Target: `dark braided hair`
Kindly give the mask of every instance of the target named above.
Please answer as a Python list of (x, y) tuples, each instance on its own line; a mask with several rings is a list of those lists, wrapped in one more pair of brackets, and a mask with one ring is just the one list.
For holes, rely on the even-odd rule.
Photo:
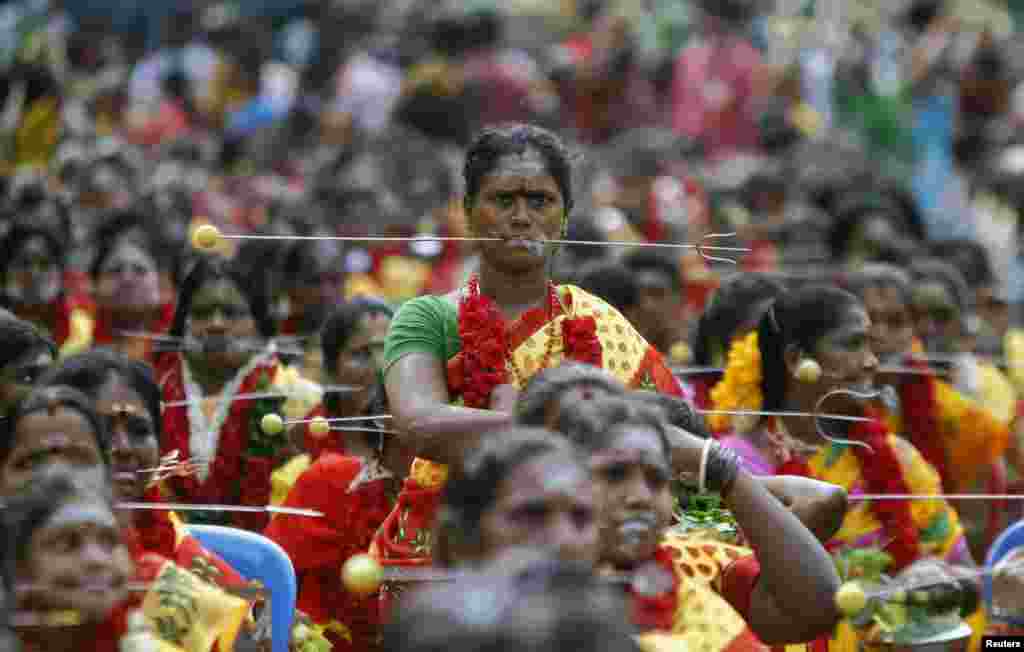
[(767, 301), (773, 300), (785, 291), (785, 285), (781, 277), (772, 274), (756, 273), (741, 273), (726, 279), (715, 292), (697, 324), (693, 344), (694, 364), (702, 366), (722, 365), (737, 330), (744, 323), (761, 316), (754, 313)]
[(595, 385), (613, 395), (624, 395), (627, 391), (624, 385), (609, 373), (600, 368), (580, 363), (568, 362), (555, 367), (545, 369), (533, 376), (518, 398), (516, 409), (518, 423), (525, 426), (544, 427), (549, 407), (560, 399), (563, 394), (580, 385)]
[(860, 299), (851, 293), (833, 286), (813, 285), (780, 296), (761, 319), (758, 328), (758, 341), (762, 362), (761, 392), (764, 398), (763, 410), (784, 410), (786, 392), (789, 381), (784, 353), (792, 346), (811, 355), (815, 355), (818, 340), (828, 332), (840, 326), (851, 309), (862, 307)]
[(667, 433), (665, 417), (661, 411), (645, 403), (627, 398), (614, 398), (598, 402), (585, 402), (565, 407), (559, 415), (557, 429), (585, 453), (594, 453), (611, 446), (619, 435), (622, 427), (634, 425), (652, 429), (659, 437), (666, 459), (671, 459), (671, 444)]

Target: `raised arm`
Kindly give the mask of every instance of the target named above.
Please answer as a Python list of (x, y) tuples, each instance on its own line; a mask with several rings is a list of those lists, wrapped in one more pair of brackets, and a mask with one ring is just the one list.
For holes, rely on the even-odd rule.
[[(847, 509), (847, 494), (841, 487), (812, 479), (794, 476), (765, 476), (756, 479), (802, 522), (822, 544), (828, 542), (839, 529)], [(696, 442), (695, 436), (680, 428), (671, 427), (667, 430), (673, 447), (672, 456), (673, 468), (677, 473), (696, 477), (697, 468), (694, 464)]]
[[(762, 480), (739, 468), (734, 479), (722, 494), (726, 505), (732, 512), (748, 543), (755, 553), (761, 570), (751, 594), (747, 621), (753, 631), (765, 644), (776, 645), (810, 641), (831, 630), (840, 616), (834, 606), (834, 595), (840, 583), (833, 561), (816, 537), (793, 512), (775, 497)], [(677, 467), (693, 472), (699, 469), (704, 441), (680, 430), (674, 433)], [(823, 487), (777, 483), (776, 490), (782, 487), (789, 493), (806, 498), (808, 494), (829, 494)], [(711, 455), (722, 455), (717, 444), (712, 444)]]
[(810, 641), (832, 630), (839, 617), (833, 601), (840, 582), (832, 559), (812, 532), (800, 522), (796, 515), (780, 503), (758, 479), (741, 470), (724, 499), (736, 518), (747, 541), (757, 555), (761, 571), (751, 596), (748, 623), (753, 631), (766, 643), (772, 645)]

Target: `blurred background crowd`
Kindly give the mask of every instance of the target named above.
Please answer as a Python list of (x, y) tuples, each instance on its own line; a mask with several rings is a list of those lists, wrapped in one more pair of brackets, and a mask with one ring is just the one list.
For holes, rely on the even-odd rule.
[[(263, 0), (259, 2), (119, 3), (31, 0), (0, 6), (3, 230), (23, 224), (48, 231), (35, 268), (9, 239), (2, 263), (6, 295), (18, 295), (18, 274), (50, 266), (61, 282), (28, 284), (97, 302), (125, 301), (115, 282), (108, 297), (98, 285), (97, 255), (130, 231), (143, 238), (162, 280), (159, 304), (169, 303), (185, 260), (189, 227), (208, 221), (233, 234), (464, 235), (459, 169), (461, 150), (479, 126), (502, 121), (531, 121), (557, 130), (577, 146), (579, 186), (570, 239), (695, 241), (711, 232), (734, 232), (754, 250), (739, 261), (742, 269), (811, 273), (850, 261), (879, 260), (904, 265), (916, 257), (941, 255), (958, 267), (966, 291), (954, 298), (978, 345), (998, 352), (1024, 285), (1018, 260), (1019, 175), (1024, 175), (1024, 144), (1019, 141), (1024, 102), (1014, 2), (699, 1), (421, 2), (410, 0)], [(313, 333), (319, 307), (362, 292), (397, 300), (459, 286), (473, 266), (471, 247), (433, 243), (295, 246), (269, 241), (223, 250), (269, 276), (278, 316), (287, 334)], [(692, 316), (717, 282), (715, 272), (692, 250), (678, 260), (669, 291), (681, 293)], [(574, 246), (559, 258), (563, 278), (586, 262), (622, 254), (621, 249)], [(679, 342), (686, 340), (685, 316), (671, 325)]]
[[(2, 264), (8, 303), (18, 301), (20, 270), (28, 273), (26, 286), (100, 304), (128, 300), (116, 281), (100, 289), (97, 257), (129, 232), (146, 241), (142, 257), (162, 276), (160, 305), (172, 303), (191, 225), (208, 221), (231, 233), (322, 235), (464, 235), (459, 168), (467, 138), (484, 124), (527, 120), (557, 129), (578, 147), (579, 194), (569, 236), (579, 240), (696, 241), (711, 232), (733, 232), (754, 250), (739, 261), (742, 269), (807, 274), (869, 259), (904, 265), (919, 257), (941, 256), (956, 266), (965, 290), (949, 297), (979, 346), (998, 353), (1024, 286), (1017, 255), (1024, 153), (1018, 129), (1024, 109), (1013, 8), (994, 2), (702, 2), (581, 0), (548, 3), (323, 1), (114, 5), (35, 0), (4, 3), (0, 24), (3, 53), (3, 230), (28, 225), (48, 235), (35, 260), (9, 237)], [(267, 241), (223, 251), (268, 276), (283, 334), (314, 333), (325, 308), (347, 296), (368, 292), (394, 300), (456, 288), (473, 268), (472, 247), (433, 243), (335, 246)], [(714, 271), (693, 250), (677, 260), (667, 293), (679, 292), (695, 315), (717, 282)], [(568, 247), (560, 258), (560, 276), (569, 277), (586, 262), (620, 255), (620, 248)], [(666, 349), (687, 339), (684, 315), (653, 341)], [(36, 282), (39, 270), (59, 273), (59, 283)]]

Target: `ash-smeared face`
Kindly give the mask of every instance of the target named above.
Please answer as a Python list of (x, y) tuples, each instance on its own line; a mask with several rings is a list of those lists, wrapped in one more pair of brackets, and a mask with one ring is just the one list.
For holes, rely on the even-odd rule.
[(535, 149), (529, 148), (519, 154), (510, 154), (500, 158), (490, 173), (483, 178), (477, 195), (469, 206), (469, 223), (473, 237), (498, 238), (499, 242), (480, 242), (480, 248), (485, 260), (500, 268), (528, 269), (544, 263), (553, 248), (544, 241), (561, 238), (566, 208), (558, 183), (550, 173), (544, 157)]
[(656, 551), (662, 532), (671, 522), (673, 502), (670, 486), (671, 474), (668, 457), (662, 438), (652, 427), (641, 425), (623, 425), (611, 447), (592, 455), (591, 468), (598, 514), (602, 561), (621, 568), (633, 568), (651, 558)]

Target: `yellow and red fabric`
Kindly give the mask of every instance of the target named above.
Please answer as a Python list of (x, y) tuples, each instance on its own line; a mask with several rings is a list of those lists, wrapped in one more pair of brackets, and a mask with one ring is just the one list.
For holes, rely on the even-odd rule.
[(677, 580), (677, 596), (670, 628), (651, 629), (639, 637), (641, 648), (648, 652), (670, 652), (674, 650), (698, 650), (708, 652), (786, 652), (824, 651), (823, 642), (785, 646), (769, 647), (757, 638), (747, 624), (752, 593), (760, 575), (760, 565), (749, 549), (699, 537), (668, 534), (663, 541), (658, 555), (668, 559)]
[(366, 551), (374, 534), (391, 509), (387, 480), (382, 476), (375, 476), (371, 467), (361, 458), (326, 451), (299, 477), (284, 503), (288, 506), (323, 511), (324, 518), (314, 519), (277, 514), (264, 533), (279, 544), (293, 561), (299, 581), (298, 607), (318, 625), (324, 626), (327, 638), (333, 643), (335, 652), (368, 650), (376, 643), (379, 621), (377, 596), (360, 597), (348, 592), (342, 584), (341, 567), (350, 556)]
[(86, 350), (92, 345), (95, 326), (95, 303), (87, 294), (77, 293), (65, 293), (57, 302), (55, 319), (51, 329), (51, 335), (58, 348), (61, 358)]
[[(566, 318), (593, 317), (597, 325), (597, 336), (602, 348), (603, 368), (631, 388), (654, 390), (679, 396), (683, 390), (660, 355), (619, 312), (602, 300), (576, 287), (567, 285), (556, 288), (560, 301), (550, 317), (546, 307), (528, 311), (517, 320), (508, 324), (509, 349), (515, 366), (523, 374), (510, 374), (510, 379), (521, 388), (541, 369), (544, 361), (550, 366), (558, 366), (566, 355), (561, 335), (561, 324)], [(448, 471), (447, 467), (419, 458), (413, 462), (395, 507), (374, 538), (370, 552), (385, 564), (402, 565), (425, 565), (431, 562), (430, 532)], [(459, 351), (446, 362), (447, 379), (450, 394), (457, 403), (464, 387), (463, 352)]]

